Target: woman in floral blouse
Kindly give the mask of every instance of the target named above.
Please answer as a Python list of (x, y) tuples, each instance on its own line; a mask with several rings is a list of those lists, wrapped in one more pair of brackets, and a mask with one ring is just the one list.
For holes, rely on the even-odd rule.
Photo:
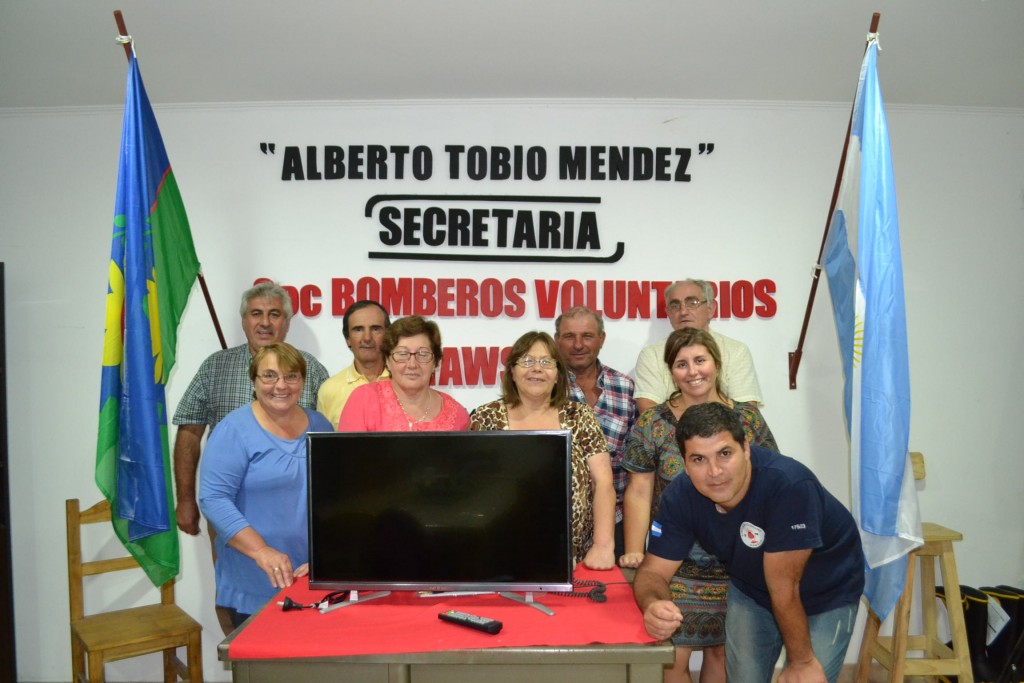
[(567, 430), (571, 432), (572, 482), (572, 547), (574, 559), (593, 569), (602, 570), (611, 569), (615, 563), (614, 550), (615, 496), (607, 442), (592, 407), (570, 400), (567, 372), (553, 337), (543, 332), (528, 332), (517, 340), (508, 354), (500, 399), (480, 406), (471, 414), (470, 429), (481, 431), (506, 430)]
[[(683, 328), (672, 333), (666, 343), (664, 358), (678, 390), (666, 401), (644, 412), (639, 418), (630, 436), (621, 463), (630, 475), (623, 501), (625, 553), (618, 562), (625, 567), (637, 567), (643, 558), (647, 531), (658, 508), (661, 493), (677, 475), (684, 474), (683, 461), (675, 436), (677, 421), (687, 408), (701, 403), (718, 402), (730, 406), (740, 414), (748, 442), (778, 451), (777, 444), (755, 402), (734, 402), (723, 392), (720, 379), (721, 355), (714, 338), (701, 328)], [(683, 563), (670, 585), (673, 598), (683, 614), (683, 624), (673, 639), (676, 649), (676, 664), (665, 672), (665, 681), (689, 682), (689, 657), (694, 649), (703, 649), (701, 683), (725, 682), (725, 622), (728, 579), (724, 567), (696, 543), (689, 556)]]

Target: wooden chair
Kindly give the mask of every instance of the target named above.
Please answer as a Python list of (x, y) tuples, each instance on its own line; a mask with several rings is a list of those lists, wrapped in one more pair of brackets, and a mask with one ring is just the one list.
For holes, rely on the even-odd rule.
[[(902, 682), (905, 676), (927, 677), (933, 681), (938, 676), (956, 676), (961, 683), (974, 683), (970, 659), (953, 543), (964, 539), (960, 532), (936, 524), (924, 522), (922, 526), (924, 544), (909, 555), (905, 588), (894, 609), (892, 637), (878, 636), (881, 623), (869, 608), (856, 674), (857, 683), (867, 683), (873, 659), (877, 660), (889, 673), (888, 682)], [(937, 638), (936, 584), (935, 563), (937, 558), (946, 594), (946, 603), (952, 642), (952, 650)], [(909, 631), (914, 584), (918, 566), (920, 568), (921, 586), (922, 634), (911, 635)], [(925, 475), (923, 455), (912, 451), (911, 456), (915, 480), (923, 479)], [(907, 657), (908, 651), (922, 653), (920, 657)]]
[[(195, 682), (202, 682), (201, 626), (174, 603), (174, 579), (160, 587), (161, 603), (89, 615), (84, 614), (83, 577), (129, 569), (142, 569), (132, 556), (86, 562), (82, 562), (81, 525), (105, 522), (109, 526), (111, 518), (110, 504), (106, 499), (82, 512), (78, 499), (67, 499), (66, 512), (72, 670), (74, 683), (88, 681), (95, 683), (104, 681), (104, 666), (107, 661), (114, 661), (163, 651), (164, 682), (172, 683), (180, 677)], [(187, 647), (188, 667), (176, 656), (177, 647)]]

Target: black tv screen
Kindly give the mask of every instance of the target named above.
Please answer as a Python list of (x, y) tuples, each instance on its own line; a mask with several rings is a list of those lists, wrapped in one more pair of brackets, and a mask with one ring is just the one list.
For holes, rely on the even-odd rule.
[(505, 431), (497, 432), (425, 432), (313, 433), (308, 436), (310, 587), (316, 589), (361, 589), (454, 591), (568, 591), (572, 589), (570, 436), (568, 431)]

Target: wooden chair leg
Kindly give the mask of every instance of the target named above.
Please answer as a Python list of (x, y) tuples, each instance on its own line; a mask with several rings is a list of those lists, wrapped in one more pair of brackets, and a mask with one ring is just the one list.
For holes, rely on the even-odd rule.
[(176, 657), (176, 648), (170, 648), (162, 651), (162, 655), (164, 676), (164, 683), (176, 683), (178, 677), (174, 661)]
[(88, 663), (88, 677), (89, 683), (105, 683), (104, 661), (102, 653), (89, 652), (87, 655)]
[(190, 635), (186, 653), (188, 662), (189, 680), (193, 683), (202, 683), (203, 679), (201, 636), (201, 632), (195, 632)]
[(72, 632), (71, 639), (72, 675), (71, 679), (73, 683), (83, 680), (85, 675), (84, 660), (84, 653), (81, 644)]
[(872, 665), (871, 647), (878, 635), (881, 623), (869, 606), (867, 612), (867, 618), (859, 655), (855, 679), (855, 683), (868, 683)]

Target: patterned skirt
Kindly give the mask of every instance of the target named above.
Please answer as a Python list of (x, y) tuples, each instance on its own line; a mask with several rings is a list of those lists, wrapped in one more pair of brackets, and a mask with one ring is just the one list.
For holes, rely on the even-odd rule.
[(726, 570), (714, 556), (707, 553), (699, 544), (695, 543), (688, 557), (682, 564), (670, 583), (671, 597), (682, 613), (683, 619), (682, 624), (671, 639), (675, 646), (698, 648), (724, 644), (728, 577)]

